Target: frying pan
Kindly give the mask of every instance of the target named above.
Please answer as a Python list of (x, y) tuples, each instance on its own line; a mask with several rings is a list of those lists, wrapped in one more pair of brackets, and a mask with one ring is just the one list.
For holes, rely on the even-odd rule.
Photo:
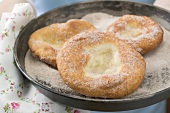
[(103, 0), (97, 0), (99, 1), (81, 2), (68, 5), (51, 10), (48, 12), (34, 19), (26, 25), (17, 38), (14, 47), (14, 58), (19, 69), (26, 78), (39, 90), (45, 95), (55, 101), (66, 105), (78, 108), (87, 110), (102, 111), (119, 111), (130, 110), (145, 107), (159, 102), (169, 97), (170, 95), (170, 87), (164, 89), (154, 93), (134, 96), (135, 97), (116, 99), (112, 99), (94, 98), (86, 97), (82, 95), (75, 95), (67, 93), (60, 92), (46, 86), (35, 80), (28, 74), (27, 73), (25, 69), (25, 57), (28, 50), (28, 41), (29, 37), (32, 33), (38, 29), (56, 22), (65, 22), (70, 19), (75, 18), (80, 18), (89, 13), (101, 12), (116, 16), (121, 16), (127, 14), (132, 14), (149, 16), (150, 17), (154, 20), (158, 22), (161, 26), (170, 31), (170, 12), (167, 11), (161, 8), (151, 5), (126, 1), (115, 1), (111, 0), (111, 1), (107, 0), (101, 1)]

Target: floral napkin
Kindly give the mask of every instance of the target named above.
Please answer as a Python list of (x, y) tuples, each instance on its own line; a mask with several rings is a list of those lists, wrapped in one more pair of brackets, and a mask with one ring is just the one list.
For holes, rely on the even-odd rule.
[(23, 78), (23, 76), (19, 71), (17, 68), (13, 58), (13, 48), (15, 40), (21, 29), (31, 20), (35, 17), (35, 15), (33, 9), (29, 3), (24, 3), (20, 4), (16, 4), (12, 12), (13, 13), (3, 13), (2, 17), (0, 19), (0, 112), (3, 113), (56, 113), (90, 113), (89, 111), (81, 110), (77, 109), (54, 102), (39, 92), (27, 79)]

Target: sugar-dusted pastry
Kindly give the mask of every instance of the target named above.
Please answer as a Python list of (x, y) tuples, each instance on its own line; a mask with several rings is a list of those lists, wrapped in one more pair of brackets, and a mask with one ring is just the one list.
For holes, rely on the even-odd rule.
[(131, 93), (136, 90), (141, 83), (144, 77), (145, 69), (145, 62), (141, 54), (134, 50), (131, 46), (120, 40), (104, 33), (97, 31), (92, 32), (85, 32), (77, 35), (68, 40), (63, 46), (63, 47), (59, 52), (57, 56), (57, 62), (58, 70), (62, 78), (67, 85), (74, 90), (79, 93), (90, 97), (113, 98), (120, 98), (125, 96)]
[(135, 49), (142, 54), (145, 54), (157, 47), (162, 41), (163, 39), (163, 31), (160, 26), (160, 25), (150, 18), (145, 16), (129, 15), (124, 15), (108, 27), (107, 32), (108, 33), (120, 39), (129, 44)]
[(40, 60), (44, 62), (53, 66), (54, 67), (56, 67), (56, 55), (62, 46), (65, 42), (66, 41), (71, 37), (79, 33), (83, 32), (87, 30), (91, 31), (95, 30), (95, 27), (91, 24), (88, 22), (84, 20), (75, 19), (71, 19), (65, 23), (57, 23), (47, 26), (36, 31), (31, 35), (29, 41), (28, 40), (29, 47), (34, 56), (38, 57)]

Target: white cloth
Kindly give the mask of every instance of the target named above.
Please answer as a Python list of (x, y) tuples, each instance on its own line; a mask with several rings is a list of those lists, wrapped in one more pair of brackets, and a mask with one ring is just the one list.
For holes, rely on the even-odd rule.
[(0, 0), (0, 4), (2, 1), (4, 0)]
[(89, 111), (80, 110), (78, 109), (67, 106), (54, 102), (46, 97), (37, 90), (28, 80), (23, 78), (23, 77), (17, 68), (14, 61), (13, 56), (13, 48), (15, 40), (17, 37), (21, 29), (31, 20), (35, 17), (34, 11), (29, 3), (24, 3), (20, 4), (16, 4), (12, 12), (13, 13), (3, 13), (0, 22), (0, 74), (0, 112), (3, 113), (3, 112), (10, 113), (89, 113)]

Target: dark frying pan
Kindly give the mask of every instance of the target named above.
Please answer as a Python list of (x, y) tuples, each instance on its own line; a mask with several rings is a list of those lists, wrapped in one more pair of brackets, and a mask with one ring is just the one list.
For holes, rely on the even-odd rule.
[(34, 19), (29, 23), (25, 26), (25, 27), (20, 33), (16, 41), (14, 48), (14, 58), (20, 71), (22, 72), (24, 76), (32, 82), (35, 86), (38, 89), (45, 95), (55, 101), (66, 105), (82, 109), (100, 111), (119, 111), (135, 109), (145, 107), (154, 104), (163, 100), (169, 97), (170, 95), (170, 87), (160, 91), (152, 94), (140, 95), (131, 98), (113, 99), (90, 98), (85, 96), (75, 95), (59, 92), (56, 91), (43, 85), (35, 80), (29, 75), (27, 73), (25, 69), (25, 63), (24, 61), (26, 53), (28, 50), (28, 44), (27, 44), (29, 37), (32, 33), (38, 29), (53, 23), (58, 22), (64, 22), (72, 18), (80, 18), (88, 13), (99, 12), (107, 13), (116, 16), (120, 16), (126, 14), (130, 14), (143, 15), (148, 16), (152, 18), (165, 28), (170, 31), (170, 14), (169, 12), (165, 10), (155, 6), (138, 3), (131, 2), (127, 1), (111, 1), (106, 0), (102, 1), (97, 1), (85, 2), (77, 3), (58, 8), (52, 10)]

